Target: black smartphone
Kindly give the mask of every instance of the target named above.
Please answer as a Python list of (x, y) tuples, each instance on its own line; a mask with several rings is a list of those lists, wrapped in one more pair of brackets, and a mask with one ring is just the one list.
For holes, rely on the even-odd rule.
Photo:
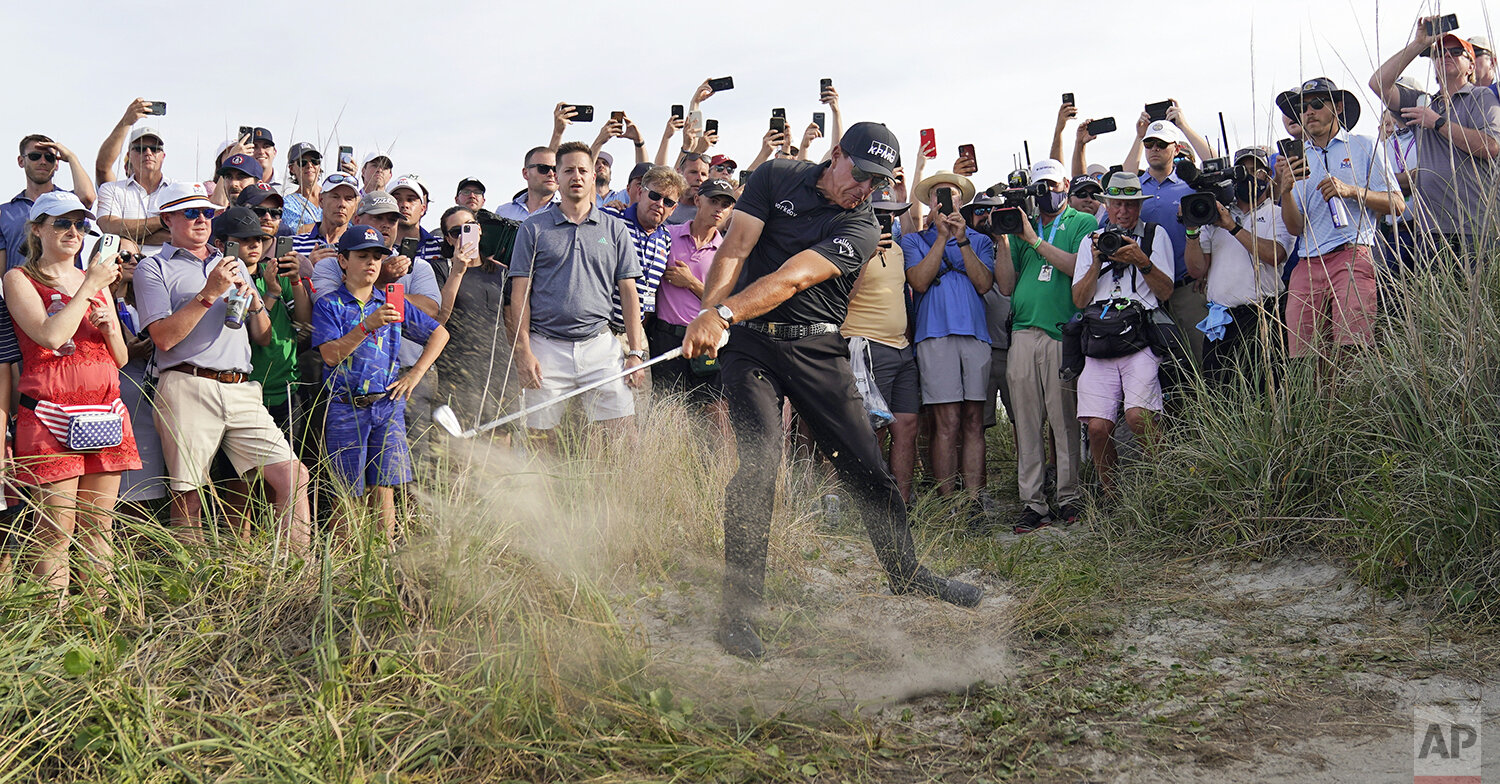
[(241, 258), (240, 253), (241, 249), (239, 241), (231, 239), (226, 241), (224, 255), (227, 258), (233, 258), (237, 259)]
[(1459, 25), (1456, 14), (1450, 14), (1439, 17), (1436, 21), (1436, 24), (1431, 20), (1424, 22), (1425, 31), (1429, 36), (1440, 35), (1456, 29), (1460, 26)]
[(156, 116), (164, 116), (167, 112), (167, 106), (165, 101), (154, 101), (149, 103), (148, 110), (149, 114)]
[(402, 240), (399, 247), (399, 255), (405, 256), (409, 259), (417, 259), (421, 239), (418, 237), (410, 237)]
[(1074, 94), (1070, 92), (1062, 94), (1062, 104), (1070, 106), (1075, 105)]
[(1087, 126), (1087, 132), (1091, 135), (1097, 136), (1102, 134), (1117, 131), (1116, 119), (1112, 117), (1107, 117), (1092, 121)]
[(741, 169), (738, 174), (738, 179), (739, 185), (743, 187), (747, 183), (751, 173), (750, 170)]
[(625, 112), (621, 111), (611, 111), (611, 120), (614, 121), (624, 122), (626, 118)]
[(278, 236), (275, 243), (274, 254), (276, 258), (280, 258), (292, 252), (293, 248), (293, 237), (289, 236)]
[(594, 119), (594, 107), (591, 105), (572, 105), (576, 113), (572, 120), (574, 122), (592, 122)]
[(832, 88), (832, 78), (822, 78), (820, 81), (820, 99), (823, 94)]
[(784, 108), (773, 108), (771, 116), (774, 117), (778, 117), (784, 119), (786, 118), (786, 113)]
[(1287, 158), (1304, 158), (1304, 146), (1302, 141), (1297, 139), (1282, 139), (1277, 141), (1277, 147), (1280, 155)]
[(1144, 108), (1148, 116), (1148, 119), (1152, 121), (1165, 120), (1167, 117), (1167, 111), (1172, 107), (1172, 100), (1168, 100), (1149, 104), (1146, 104)]
[(954, 206), (952, 200), (952, 188), (944, 188), (938, 191), (939, 211), (945, 215), (951, 214), (954, 210)]
[(704, 127), (705, 133), (717, 133), (719, 129), (719, 120), (710, 118), (705, 120)]
[(820, 134), (826, 136), (827, 131), (826, 126), (826, 116), (824, 112), (815, 112), (813, 115), (813, 122), (818, 127)]
[(733, 78), (729, 76), (719, 78), (712, 78), (708, 80), (709, 87), (715, 92), (721, 92), (727, 90), (733, 89), (734, 85)]
[(251, 126), (239, 126), (238, 133), (238, 138), (245, 138), (253, 136), (254, 128)]
[(786, 129), (786, 122), (784, 117), (778, 117), (774, 116), (770, 118), (769, 128), (772, 130), (784, 132)]
[(883, 234), (889, 234), (893, 231), (894, 215), (888, 212), (882, 211), (876, 211), (876, 218)]
[(671, 116), (678, 119), (682, 119), (685, 117), (684, 106), (679, 104), (676, 104), (671, 106)]

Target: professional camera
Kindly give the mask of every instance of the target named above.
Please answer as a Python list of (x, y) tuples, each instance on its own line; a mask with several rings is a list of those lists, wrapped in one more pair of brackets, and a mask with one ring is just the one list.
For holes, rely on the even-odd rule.
[(1175, 165), (1177, 176), (1194, 189), (1195, 193), (1184, 196), (1180, 201), (1181, 211), (1179, 221), (1189, 227), (1211, 225), (1217, 222), (1219, 216), (1217, 205), (1221, 203), (1227, 207), (1235, 205), (1235, 181), (1253, 176), (1244, 166), (1233, 166), (1229, 158), (1215, 158), (1204, 161), (1201, 169), (1188, 160), (1178, 160)]
[(1025, 221), (1033, 219), (1039, 214), (1035, 199), (1048, 193), (1048, 185), (1044, 182), (1031, 183), (1023, 182), (1019, 186), (997, 191), (998, 186), (989, 190), (989, 195), (993, 198), (1001, 199), (1001, 203), (993, 207), (990, 213), (989, 233), (991, 236), (1020, 234)]
[(1133, 238), (1119, 227), (1111, 227), (1093, 236), (1093, 246), (1102, 256), (1100, 275), (1118, 272), (1123, 273), (1128, 271), (1134, 266), (1126, 262), (1115, 261), (1110, 258)]

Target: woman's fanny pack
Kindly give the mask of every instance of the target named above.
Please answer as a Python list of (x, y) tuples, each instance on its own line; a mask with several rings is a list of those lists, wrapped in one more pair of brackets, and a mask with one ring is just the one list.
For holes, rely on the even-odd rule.
[(94, 451), (119, 446), (123, 441), (123, 426), (126, 408), (119, 398), (108, 404), (61, 404), (39, 400), (23, 394), (19, 401), (22, 406), (33, 410), (42, 424), (70, 451)]

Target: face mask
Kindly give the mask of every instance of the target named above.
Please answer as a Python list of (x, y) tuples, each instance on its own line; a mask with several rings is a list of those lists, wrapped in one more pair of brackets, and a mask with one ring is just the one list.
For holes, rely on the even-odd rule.
[(1048, 191), (1045, 195), (1038, 198), (1038, 209), (1042, 212), (1050, 214), (1060, 212), (1068, 202), (1068, 196), (1067, 192)]
[(1248, 203), (1252, 202), (1252, 181), (1248, 179), (1236, 180), (1234, 187), (1236, 197), (1238, 201)]

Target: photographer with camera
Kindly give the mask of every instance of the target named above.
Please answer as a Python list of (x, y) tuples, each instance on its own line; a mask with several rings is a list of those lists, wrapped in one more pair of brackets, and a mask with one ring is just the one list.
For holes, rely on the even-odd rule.
[(1372, 137), (1349, 133), (1360, 117), (1361, 107), (1352, 92), (1337, 89), (1332, 81), (1320, 76), (1302, 84), (1299, 89), (1280, 93), (1274, 101), (1285, 116), (1298, 118), (1307, 142), (1304, 156), (1280, 155), (1275, 164), (1283, 219), (1290, 234), (1300, 237), (1300, 260), (1290, 277), (1286, 316), (1289, 357), (1314, 356), (1313, 341), (1320, 335), (1346, 347), (1372, 341), (1377, 289), (1372, 251), (1380, 215), (1400, 215), (1405, 207), (1394, 172)]
[[(1069, 206), (1069, 182), (1059, 161), (1049, 159), (1037, 162), (1031, 169), (1031, 180), (1046, 185), (1045, 195), (1035, 199), (1038, 217), (1023, 216), (1015, 241), (1009, 242), (1010, 264), (997, 264), (994, 277), (1000, 293), (1011, 296), (1012, 321), (1007, 376), (1016, 431), (1018, 495), (1026, 507), (1012, 532), (1024, 535), (1054, 522), (1053, 511), (1045, 495), (1046, 451), (1042, 425), (1049, 424), (1057, 466), (1056, 494), (1058, 518), (1069, 524), (1078, 518), (1080, 451), (1075, 384), (1061, 379), (1062, 346), (1060, 326), (1078, 313), (1072, 297), (1072, 282), (1079, 246), (1099, 225), (1094, 217)], [(998, 210), (991, 213), (991, 222), (999, 224)]]
[[(1432, 35), (1430, 24), (1439, 17), (1427, 17), (1418, 21), (1411, 43), (1390, 57), (1371, 77), (1368, 85), (1401, 120), (1414, 129), (1416, 137), (1417, 164), (1414, 171), (1413, 198), (1415, 230), (1421, 240), (1417, 258), (1430, 258), (1445, 248), (1462, 257), (1473, 250), (1472, 239), (1493, 217), (1485, 208), (1497, 171), (1495, 161), (1500, 155), (1500, 102), (1492, 92), (1474, 84), (1476, 54), (1471, 43), (1454, 34)], [(1403, 71), (1419, 56), (1431, 57), (1439, 90), (1431, 95), (1397, 82)]]
[[(1281, 346), (1277, 302), (1281, 289), (1280, 267), (1294, 243), (1273, 200), (1269, 152), (1263, 147), (1247, 147), (1234, 153), (1234, 205), (1213, 204), (1213, 223), (1188, 226), (1185, 259), (1191, 276), (1205, 280), (1210, 312), (1209, 319), (1197, 327), (1208, 336), (1204, 352), (1204, 374), (1210, 384), (1225, 384), (1237, 369), (1256, 380), (1263, 377), (1254, 371), (1266, 348)], [(1208, 324), (1218, 324), (1216, 329), (1204, 329)]]
[(950, 496), (957, 492), (956, 480), (961, 467), (971, 522), (980, 523), (983, 513), (977, 501), (984, 482), (984, 407), (991, 360), (991, 349), (983, 295), (993, 284), (995, 245), (989, 237), (968, 228), (957, 206), (972, 200), (975, 189), (969, 178), (942, 170), (918, 183), (913, 192), (914, 200), (929, 205), (933, 225), (924, 231), (903, 233), (899, 243), (905, 258), (907, 282), (918, 295), (915, 326), (916, 355), (921, 378), (922, 403), (933, 412), (934, 426), (931, 441), (931, 460), (940, 495)]
[(1118, 456), (1112, 437), (1118, 412), (1123, 404), (1126, 424), (1136, 437), (1146, 437), (1151, 427), (1151, 414), (1162, 412), (1162, 393), (1158, 373), (1162, 362), (1151, 347), (1152, 313), (1174, 296), (1172, 247), (1165, 227), (1141, 220), (1142, 203), (1149, 199), (1136, 175), (1115, 171), (1105, 181), (1103, 188), (1110, 225), (1082, 241), (1073, 272), (1072, 303), (1083, 310), (1085, 364), (1077, 382), (1079, 420), (1087, 427), (1090, 450), (1103, 492), (1112, 492), (1113, 468)]

